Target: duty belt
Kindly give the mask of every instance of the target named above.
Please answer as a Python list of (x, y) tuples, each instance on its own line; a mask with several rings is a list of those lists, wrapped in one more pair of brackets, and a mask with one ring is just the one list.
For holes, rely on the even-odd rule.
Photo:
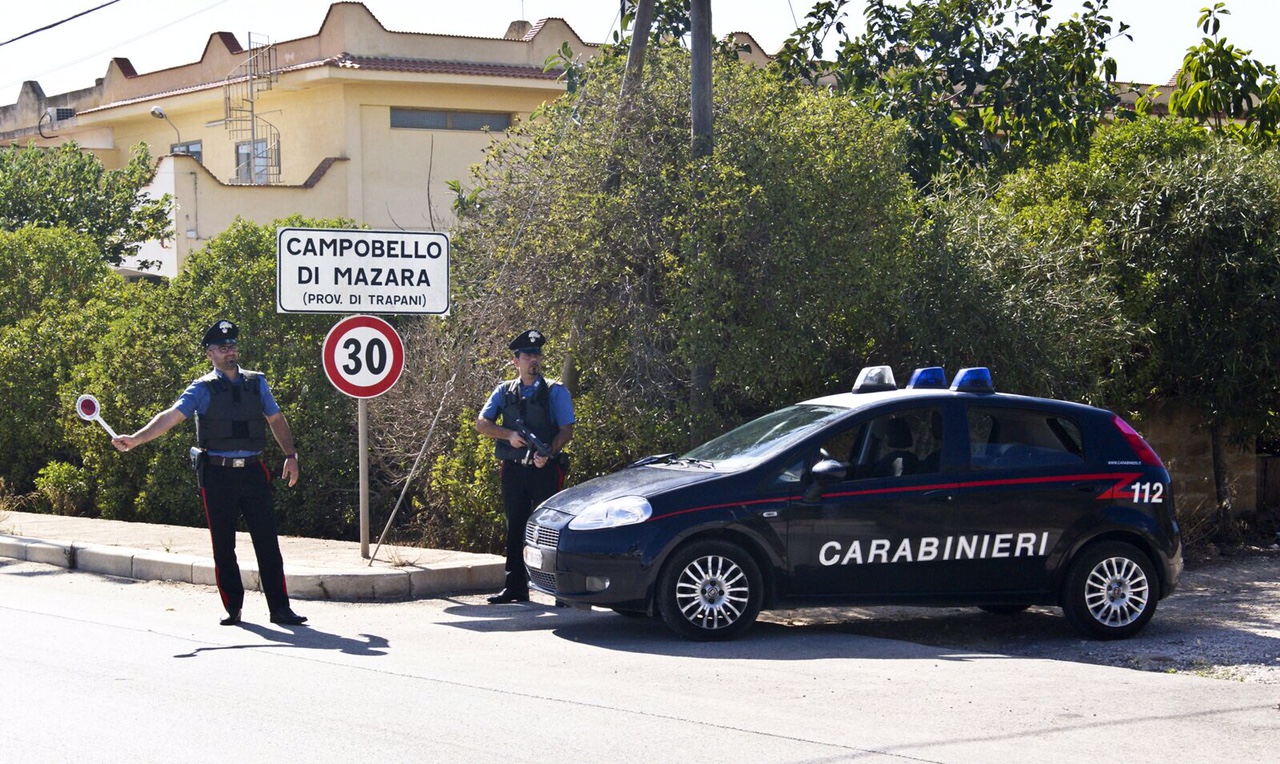
[(259, 463), (261, 460), (261, 456), (255, 456), (236, 458), (223, 457), (210, 455), (205, 457), (208, 465), (213, 466), (237, 468), (245, 467)]

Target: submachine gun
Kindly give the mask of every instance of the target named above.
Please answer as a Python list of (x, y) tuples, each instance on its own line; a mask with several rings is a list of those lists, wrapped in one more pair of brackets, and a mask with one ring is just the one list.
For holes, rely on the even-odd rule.
[(526, 464), (532, 463), (533, 454), (544, 457), (549, 459), (553, 458), (550, 447), (534, 434), (529, 428), (522, 418), (514, 421), (514, 428), (517, 433), (528, 445), (530, 452), (525, 461)]

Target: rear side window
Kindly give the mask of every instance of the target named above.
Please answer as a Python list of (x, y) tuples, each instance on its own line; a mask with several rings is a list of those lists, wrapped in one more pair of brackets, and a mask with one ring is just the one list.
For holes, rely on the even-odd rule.
[(1085, 461), (1080, 428), (1071, 420), (1042, 411), (1015, 409), (973, 407), (968, 410), (969, 439), (971, 466), (974, 470), (1044, 467), (1080, 464)]

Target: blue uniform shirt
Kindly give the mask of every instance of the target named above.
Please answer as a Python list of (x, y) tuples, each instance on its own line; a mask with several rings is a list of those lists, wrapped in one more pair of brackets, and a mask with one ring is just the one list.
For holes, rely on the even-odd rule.
[[(180, 396), (175, 406), (186, 418), (191, 418), (196, 414), (203, 414), (207, 412), (210, 401), (210, 394), (207, 385), (197, 380), (192, 382)], [(265, 416), (273, 416), (281, 410), (271, 393), (264, 375), (260, 377), (260, 393), (263, 404), (263, 412)], [(257, 455), (261, 453), (256, 451), (221, 451), (209, 450), (210, 455), (231, 458), (243, 458)], [(243, 385), (246, 379), (241, 373), (234, 384)], [(214, 370), (217, 376), (225, 380), (227, 376), (220, 371)]]
[[(549, 409), (554, 424), (559, 427), (576, 423), (571, 396), (567, 388), (560, 384), (549, 385)], [(504, 405), (504, 389), (507, 383), (501, 383), (496, 387), (479, 415), (495, 423)], [(533, 385), (519, 385), (522, 398), (532, 398), (536, 392), (537, 382)]]

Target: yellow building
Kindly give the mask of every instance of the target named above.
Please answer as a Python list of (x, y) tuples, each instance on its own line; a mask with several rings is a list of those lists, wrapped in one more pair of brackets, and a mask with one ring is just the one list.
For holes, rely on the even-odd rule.
[(127, 59), (116, 58), (94, 87), (46, 97), (36, 82), (24, 83), (17, 103), (0, 108), (0, 144), (55, 146), (71, 140), (98, 156), (109, 169), (123, 166), (133, 145), (145, 141), (160, 158), (152, 192), (174, 195), (174, 241), (148, 243), (134, 260), (159, 260), (161, 275), (174, 276), (189, 253), (228, 227), (236, 216), (263, 223), (297, 212), (312, 217), (347, 217), (379, 229), (446, 230), (451, 222), (449, 180), (467, 180), (469, 167), (482, 159), (484, 148), (510, 125), (565, 91), (555, 72), (543, 72), (544, 62), (566, 42), (579, 57), (588, 58), (596, 51), (560, 19), (512, 23), (504, 39), (387, 31), (360, 2), (332, 4), (317, 35), (268, 45), (242, 44), (230, 33), (212, 33), (199, 62), (139, 75)]

